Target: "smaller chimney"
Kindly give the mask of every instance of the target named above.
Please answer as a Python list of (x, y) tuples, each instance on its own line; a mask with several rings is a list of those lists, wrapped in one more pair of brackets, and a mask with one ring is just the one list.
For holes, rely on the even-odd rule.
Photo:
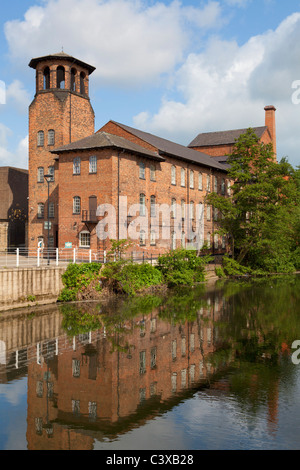
[(275, 160), (277, 159), (276, 138), (276, 125), (275, 116), (276, 108), (272, 105), (268, 106), (265, 106), (264, 111), (265, 109), (265, 126), (267, 126), (271, 136), (272, 141)]

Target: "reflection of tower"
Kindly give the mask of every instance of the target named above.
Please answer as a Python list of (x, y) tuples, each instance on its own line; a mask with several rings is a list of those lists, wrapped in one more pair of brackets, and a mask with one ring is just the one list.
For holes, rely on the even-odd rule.
[(51, 174), (53, 179), (50, 185), (51, 192), (50, 197), (49, 215), (51, 223), (50, 246), (57, 246), (58, 240), (58, 182), (56, 174), (59, 164), (50, 152), (56, 147), (64, 145), (88, 136), (94, 134), (94, 112), (90, 103), (89, 94), (89, 75), (96, 69), (91, 66), (62, 52), (57, 54), (32, 59), (29, 66), (36, 70), (36, 92), (35, 97), (29, 108), (29, 227), (28, 240), (29, 248), (37, 248), (38, 238), (43, 236), (46, 243), (44, 220), (48, 220), (47, 207), (47, 185), (44, 180), (44, 174)]

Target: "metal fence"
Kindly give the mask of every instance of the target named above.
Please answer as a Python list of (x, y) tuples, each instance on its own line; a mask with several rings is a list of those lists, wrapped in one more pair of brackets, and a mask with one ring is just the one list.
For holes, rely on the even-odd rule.
[(53, 249), (42, 249), (40, 248), (32, 250), (23, 248), (10, 248), (6, 251), (0, 251), (0, 269), (7, 268), (45, 267), (66, 266), (70, 263), (90, 263), (95, 262), (102, 263), (106, 263), (110, 261), (115, 261), (121, 258), (139, 263), (148, 262), (155, 265), (159, 256), (146, 252), (133, 252), (120, 255), (117, 253), (112, 253), (104, 251), (85, 250), (76, 248), (68, 249), (61, 249), (57, 248)]

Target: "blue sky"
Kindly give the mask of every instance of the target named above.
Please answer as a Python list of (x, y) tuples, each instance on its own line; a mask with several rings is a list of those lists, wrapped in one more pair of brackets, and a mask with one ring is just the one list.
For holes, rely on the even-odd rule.
[(5, 83), (6, 96), (5, 104), (0, 104), (0, 164), (27, 168), (28, 106), (33, 99), (35, 82), (34, 71), (27, 66), (31, 58), (63, 51), (95, 66), (97, 70), (90, 76), (90, 94), (96, 117), (96, 130), (111, 119), (142, 129), (186, 145), (200, 132), (240, 128), (264, 125), (264, 105), (276, 106), (277, 141), (278, 159), (286, 155), (294, 166), (300, 164), (299, 150), (300, 146), (300, 104), (291, 98), (300, 86), (300, 0), (229, 0), (211, 1), (103, 0), (12, 0), (2, 4), (0, 43), (0, 80)]

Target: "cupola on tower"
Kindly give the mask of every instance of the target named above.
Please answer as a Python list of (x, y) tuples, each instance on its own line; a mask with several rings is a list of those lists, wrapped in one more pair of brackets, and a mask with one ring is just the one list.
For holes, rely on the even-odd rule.
[[(65, 53), (61, 53), (35, 58), (30, 61), (29, 66), (36, 70), (36, 92), (33, 100), (29, 107), (29, 189), (28, 240), (29, 248), (36, 249), (39, 240), (43, 241), (45, 247), (47, 247), (48, 239), (48, 229), (45, 223), (50, 218), (49, 248), (56, 247), (58, 242), (58, 209), (59, 187), (58, 170), (59, 162), (50, 152), (53, 148), (65, 145), (91, 135), (94, 133), (94, 112), (90, 102), (89, 93), (89, 76), (96, 68)], [(50, 196), (48, 202), (48, 184), (44, 176), (52, 174), (49, 186)]]

